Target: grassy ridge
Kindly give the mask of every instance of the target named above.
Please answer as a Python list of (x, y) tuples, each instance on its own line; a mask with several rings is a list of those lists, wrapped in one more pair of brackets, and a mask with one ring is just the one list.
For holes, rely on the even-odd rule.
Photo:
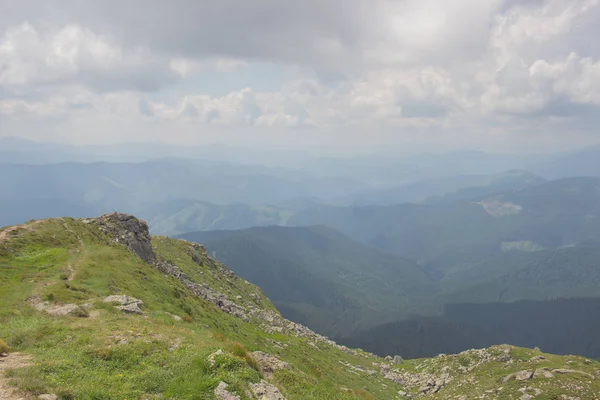
[[(0, 378), (19, 389), (24, 399), (45, 393), (52, 393), (63, 399), (215, 399), (214, 391), (221, 381), (229, 384), (228, 389), (242, 399), (250, 400), (250, 386), (264, 379), (279, 388), (287, 400), (314, 399), (399, 399), (399, 390), (416, 395), (427, 382), (441, 382), (438, 389), (430, 388), (423, 391), (422, 397), (444, 399), (465, 395), (471, 398), (493, 391), (500, 393), (497, 399), (515, 399), (523, 386), (543, 388), (542, 400), (554, 399), (563, 394), (575, 395), (582, 399), (595, 399), (600, 390), (599, 381), (589, 377), (600, 373), (600, 365), (575, 357), (547, 356), (549, 368), (571, 367), (586, 373), (561, 375), (550, 381), (509, 382), (501, 385), (497, 380), (508, 374), (531, 366), (527, 358), (538, 352), (510, 347), (510, 362), (497, 359), (498, 349), (452, 356), (407, 361), (397, 365), (361, 351), (345, 349), (323, 340), (295, 335), (286, 325), (279, 329), (266, 329), (263, 321), (254, 314), (246, 321), (223, 312), (211, 302), (194, 295), (175, 277), (166, 275), (142, 261), (99, 229), (96, 223), (66, 218), (35, 223), (0, 233), (0, 337), (17, 353), (30, 358), (27, 367), (7, 370)], [(250, 309), (251, 304), (262, 312), (276, 316), (272, 305), (259, 289), (229, 272), (202, 252), (194, 254), (188, 242), (159, 237), (152, 239), (153, 250), (160, 261), (173, 263), (192, 281), (205, 284)], [(125, 294), (144, 300), (143, 315), (122, 313), (101, 300), (108, 294)], [(86, 313), (52, 316), (31, 307), (45, 301), (52, 306), (73, 303), (82, 307)], [(288, 363), (289, 367), (270, 372), (263, 368), (251, 352), (260, 350)], [(172, 315), (183, 317), (177, 321)]]

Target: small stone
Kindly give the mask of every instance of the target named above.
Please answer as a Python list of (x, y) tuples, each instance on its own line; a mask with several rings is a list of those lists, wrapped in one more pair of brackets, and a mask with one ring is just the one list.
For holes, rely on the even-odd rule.
[(6, 353), (2, 353), (1, 352), (0, 357), (8, 357), (8, 354)]
[(278, 388), (263, 380), (256, 384), (250, 384), (250, 388), (252, 392), (258, 399), (263, 400), (285, 400), (285, 397), (281, 393)]
[(520, 371), (514, 374), (515, 379), (519, 381), (522, 381), (531, 379), (533, 376), (533, 371), (523, 370), (524, 371)]
[(58, 400), (58, 398), (56, 395), (52, 394), (41, 394), (43, 395), (39, 395), (38, 398), (40, 400)]
[(403, 358), (401, 356), (397, 355), (395, 356), (394, 356), (393, 360), (394, 364), (402, 364), (403, 362)]
[(529, 361), (532, 362), (537, 362), (545, 360), (545, 357), (540, 355), (541, 356), (536, 356), (531, 358)]
[(551, 371), (543, 369), (537, 369), (534, 374), (534, 378), (553, 378), (554, 376), (554, 375)]
[(533, 396), (528, 394), (523, 394), (520, 398), (520, 400), (532, 400), (533, 398)]
[(220, 400), (239, 400), (241, 399), (237, 396), (231, 393), (227, 390), (228, 386), (225, 382), (220, 382), (214, 392), (217, 399)]
[(432, 386), (426, 385), (428, 386), (423, 386), (418, 389), (418, 393), (424, 393), (430, 390), (431, 388), (432, 390)]

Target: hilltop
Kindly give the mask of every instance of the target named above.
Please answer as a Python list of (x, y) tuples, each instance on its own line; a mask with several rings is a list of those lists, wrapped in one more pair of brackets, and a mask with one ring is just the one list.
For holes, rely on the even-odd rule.
[(208, 256), (203, 246), (189, 241), (150, 236), (146, 223), (126, 214), (112, 214), (90, 219), (61, 218), (32, 222), (0, 230), (0, 337), (11, 350), (0, 358), (0, 387), (2, 400), (38, 398), (53, 399), (253, 399), (272, 400), (291, 399), (400, 399), (404, 398), (461, 399), (600, 399), (600, 363), (575, 356), (556, 356), (506, 345), (425, 359), (403, 360), (399, 357), (380, 358), (371, 354), (341, 346), (303, 326), (284, 319), (260, 290)]

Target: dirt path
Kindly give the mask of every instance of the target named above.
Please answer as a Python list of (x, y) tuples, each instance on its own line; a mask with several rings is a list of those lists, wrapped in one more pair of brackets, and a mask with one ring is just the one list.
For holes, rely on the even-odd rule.
[(30, 357), (19, 353), (13, 353), (6, 357), (0, 357), (0, 400), (24, 400), (28, 397), (20, 396), (14, 388), (8, 384), (8, 380), (5, 376), (5, 370), (22, 368), (30, 365), (31, 359)]

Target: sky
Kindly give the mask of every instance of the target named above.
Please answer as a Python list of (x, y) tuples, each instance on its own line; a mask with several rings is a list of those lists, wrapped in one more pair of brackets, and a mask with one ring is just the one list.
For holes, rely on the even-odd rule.
[(158, 141), (180, 144), (220, 143), (247, 146), (378, 148), (450, 149), (463, 148), (519, 152), (545, 152), (600, 144), (600, 11), (600, 0), (175, 0), (0, 0), (0, 135), (77, 144), (97, 144), (138, 141)]

